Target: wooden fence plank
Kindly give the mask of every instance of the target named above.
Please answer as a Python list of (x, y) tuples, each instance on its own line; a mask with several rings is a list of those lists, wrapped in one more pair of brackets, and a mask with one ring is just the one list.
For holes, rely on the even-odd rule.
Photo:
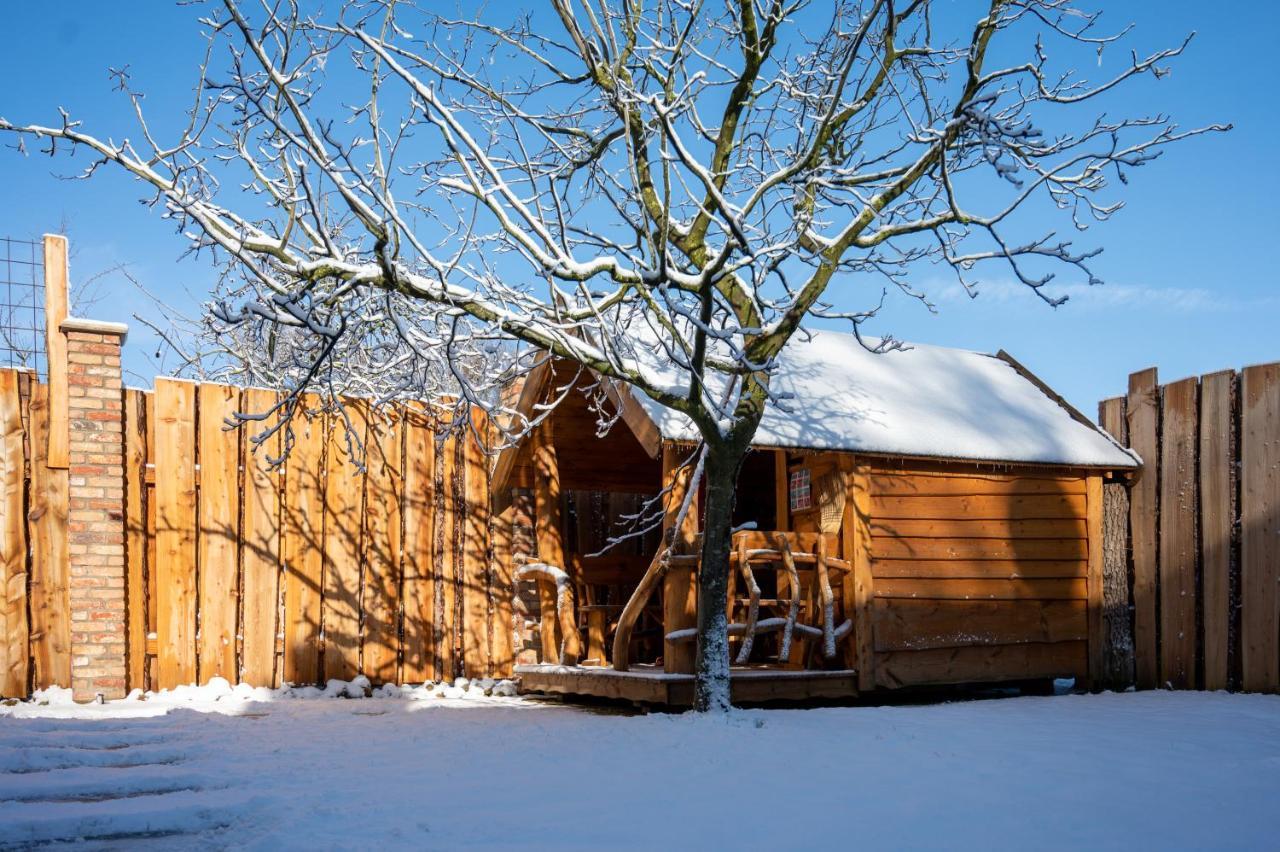
[(55, 469), (67, 469), (69, 465), (69, 440), (70, 436), (67, 337), (61, 330), (61, 323), (68, 317), (68, 301), (69, 279), (67, 237), (59, 235), (45, 235), (43, 241), (46, 358), (48, 381), (47, 390), (49, 425), (42, 454), (48, 467)]
[[(1103, 484), (1103, 620), (1106, 631), (1102, 679), (1096, 686), (1119, 690), (1125, 689), (1134, 684), (1134, 655), (1129, 580), (1129, 495), (1127, 482), (1117, 481)], [(1128, 446), (1128, 434), (1125, 397), (1117, 397), (1101, 402), (1099, 410), (1099, 425), (1123, 446)]]
[(1131, 490), (1130, 529), (1132, 546), (1133, 578), (1134, 639), (1136, 670), (1136, 684), (1139, 689), (1151, 689), (1157, 685), (1159, 671), (1157, 641), (1156, 585), (1158, 566), (1158, 544), (1156, 536), (1159, 501), (1157, 489), (1159, 476), (1158, 419), (1158, 389), (1156, 368), (1130, 374), (1127, 405), (1130, 446), (1143, 460), (1143, 471)]
[[(242, 497), (243, 509), (241, 540), (242, 583), (241, 588), (242, 623), (241, 676), (246, 683), (258, 686), (273, 686), (278, 684), (275, 662), (279, 600), (280, 530), (279, 518), (280, 478), (269, 461), (280, 454), (280, 433), (276, 434), (257, 445), (253, 439), (266, 431), (272, 421), (248, 423), (241, 427), (245, 432), (241, 440), (243, 475)], [(264, 414), (272, 408), (278, 397), (275, 391), (251, 388), (242, 392), (242, 412), (250, 414)]]
[(156, 540), (157, 560), (155, 566), (157, 594), (157, 688), (171, 688), (196, 680), (196, 623), (197, 589), (196, 581), (195, 385), (189, 382), (158, 378), (155, 384), (155, 456)]
[(154, 480), (156, 443), (156, 411), (155, 392), (145, 393), (145, 443), (148, 475), (143, 479), (146, 484), (145, 508), (146, 518), (146, 556), (144, 564), (146, 569), (145, 586), (147, 590), (146, 631), (145, 688), (158, 689), (158, 660), (151, 641), (158, 635), (159, 607), (157, 556), (157, 500)]
[(437, 461), (437, 509), (435, 529), (436, 540), (435, 544), (436, 554), (435, 599), (436, 625), (435, 642), (437, 653), (436, 667), (439, 679), (452, 681), (456, 676), (456, 589), (457, 515), (458, 491), (461, 476), (458, 472), (456, 439), (451, 437), (436, 445)]
[(222, 677), (234, 684), (237, 680), (236, 651), (239, 567), (238, 562), (241, 444), (243, 429), (227, 430), (226, 425), (241, 408), (240, 391), (233, 386), (205, 383), (197, 389), (199, 471), (197, 556), (199, 569), (199, 681), (204, 683), (215, 677)]
[(51, 469), (46, 462), (50, 416), (48, 387), (33, 383), (30, 404), (30, 447), (31, 459), (28, 539), (31, 543), (31, 574), (29, 582), (29, 608), (32, 661), (34, 666), (32, 681), (34, 689), (55, 685), (70, 686), (71, 655), (70, 632), (68, 523), (69, 497), (68, 471), (61, 469)]
[(425, 411), (415, 405), (405, 415), (404, 483), (405, 503), (402, 585), (404, 598), (403, 677), (405, 682), (422, 682), (436, 678), (434, 661), (435, 601), (434, 571), (435, 511), (438, 500), (436, 490), (434, 433)]
[(316, 683), (321, 677), (319, 652), (322, 626), (321, 606), (323, 585), (326, 418), (317, 396), (307, 394), (292, 424), (295, 441), (286, 463), (286, 496), (281, 510), (283, 535), (282, 549), (285, 577), (284, 680), (293, 684)]
[(1196, 686), (1196, 638), (1197, 484), (1195, 456), (1198, 438), (1198, 379), (1194, 377), (1164, 385), (1161, 423), (1159, 589), (1161, 636), (1160, 661), (1160, 682), (1181, 690)]
[(148, 492), (146, 470), (149, 455), (146, 442), (146, 425), (147, 393), (136, 389), (126, 389), (124, 393), (123, 414), (125, 497), (125, 532), (127, 611), (127, 689), (146, 688), (148, 616), (147, 573), (148, 534), (146, 505)]
[(485, 434), (487, 426), (482, 415), (477, 414), (473, 421), (474, 430), (463, 437), (466, 468), (463, 541), (462, 585), (464, 602), (464, 616), (462, 625), (464, 674), (469, 678), (487, 677), (490, 673), (489, 503), (488, 456), (475, 436)]
[(1280, 362), (1244, 368), (1242, 383), (1241, 466), (1241, 570), (1242, 603), (1241, 624), (1242, 658), (1242, 685), (1246, 691), (1275, 691), (1280, 688)]
[(0, 369), (0, 696), (25, 698), (28, 691), (29, 661), (29, 627), (27, 617), (27, 537), (23, 517), (25, 482), (24, 432), (17, 370)]
[(363, 421), (353, 406), (344, 407), (345, 417), (340, 413), (329, 419), (328, 437), (327, 480), (325, 494), (325, 556), (323, 613), (325, 677), (349, 680), (359, 672), (360, 562), (363, 473), (360, 467), (365, 437)]
[(367, 446), (365, 492), (362, 611), (363, 623), (362, 672), (376, 683), (394, 682), (398, 679), (400, 582), (400, 510), (402, 494), (401, 434), (396, 413), (376, 412), (366, 409), (364, 415), (367, 421)]
[(1207, 690), (1225, 690), (1229, 685), (1231, 608), (1230, 596), (1233, 555), (1232, 541), (1236, 506), (1236, 457), (1234, 411), (1235, 407), (1236, 375), (1233, 370), (1202, 376), (1199, 448), (1201, 570), (1203, 582), (1204, 685)]

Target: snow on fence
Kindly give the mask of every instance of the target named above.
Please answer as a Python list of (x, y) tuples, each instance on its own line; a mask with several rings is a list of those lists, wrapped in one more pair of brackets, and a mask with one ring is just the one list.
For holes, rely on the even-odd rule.
[[(278, 453), (279, 435), (254, 454), (249, 440), (260, 427), (225, 430), (222, 424), (234, 411), (264, 412), (275, 398), (271, 391), (158, 378), (154, 391), (118, 390), (124, 461), (98, 470), (110, 477), (88, 496), (115, 506), (117, 533), (88, 533), (89, 546), (72, 544), (77, 523), (68, 513), (68, 482), (83, 487), (87, 468), (51, 469), (44, 451), (50, 431), (69, 428), (72, 451), (94, 439), (81, 420), (50, 424), (47, 387), (24, 370), (0, 370), (0, 509), (2, 513), (0, 639), (0, 695), (25, 695), (30, 688), (70, 684), (82, 661), (72, 643), (115, 642), (113, 613), (75, 604), (71, 586), (124, 586), (125, 688), (164, 688), (221, 677), (263, 686), (366, 675), (378, 682), (509, 675), (512, 664), (510, 559), (492, 557), (488, 459), (471, 432), (440, 439), (422, 408), (410, 405), (379, 413), (355, 399), (345, 409), (366, 449), (363, 467), (355, 463), (337, 415), (320, 413), (315, 398), (295, 422), (296, 443), (283, 466), (272, 471), (266, 456)], [(123, 537), (123, 583), (86, 577), (77, 562), (109, 562), (93, 543), (108, 546)]]
[(1138, 688), (1223, 689), (1280, 692), (1280, 362), (1203, 375), (1160, 385), (1154, 368), (1129, 375), (1128, 395), (1100, 402), (1099, 422), (1108, 432), (1143, 456), (1143, 473), (1130, 487), (1108, 485), (1105, 569), (1108, 579), (1104, 613), (1109, 633), (1108, 678), (1113, 684), (1135, 683)]

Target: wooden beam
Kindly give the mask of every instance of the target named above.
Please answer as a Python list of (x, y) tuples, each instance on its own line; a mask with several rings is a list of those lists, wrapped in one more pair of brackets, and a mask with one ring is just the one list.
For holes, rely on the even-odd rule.
[(871, 523), (870, 466), (859, 464), (851, 457), (841, 456), (846, 475), (847, 491), (845, 510), (846, 545), (844, 549), (844, 557), (854, 568), (845, 578), (847, 596), (851, 594), (853, 630), (852, 635), (854, 667), (858, 674), (858, 688), (863, 691), (870, 691), (875, 686), (875, 656), (873, 652), (872, 602), (874, 590), (871, 562)]
[[(697, 626), (697, 583), (696, 570), (688, 567), (678, 567), (673, 564), (663, 575), (663, 636), (673, 631)], [(682, 467), (689, 451), (665, 443), (662, 448), (662, 487), (670, 487), (663, 524), (664, 540), (685, 497), (693, 471), (691, 466)], [(692, 643), (677, 643), (664, 640), (664, 666), (667, 673), (692, 673), (695, 668), (696, 645)], [(689, 553), (697, 536), (700, 513), (696, 493), (690, 509), (677, 533), (676, 553)]]
[(1091, 688), (1096, 688), (1104, 680), (1106, 636), (1104, 620), (1104, 549), (1103, 534), (1104, 504), (1103, 481), (1101, 476), (1091, 476), (1087, 483), (1087, 522), (1088, 534), (1087, 613), (1088, 673)]
[[(538, 559), (546, 564), (567, 570), (563, 534), (559, 464), (553, 437), (553, 420), (549, 418), (535, 430), (533, 448), (535, 472), (534, 490), (535, 504), (535, 534)], [(541, 652), (543, 661), (554, 661), (560, 659), (560, 645), (565, 645), (565, 662), (570, 663), (570, 649), (575, 662), (577, 657), (576, 636), (561, 636), (556, 610), (556, 593), (553, 586), (545, 582), (539, 582)]]
[(45, 285), (45, 318), (46, 356), (49, 396), (49, 429), (47, 437), (45, 465), (52, 469), (67, 469), (69, 465), (69, 413), (67, 343), (61, 325), (68, 315), (68, 245), (66, 236), (49, 234), (43, 237)]
[(1159, 398), (1157, 369), (1151, 368), (1130, 375), (1127, 402), (1130, 447), (1143, 458), (1143, 474), (1134, 485), (1130, 493), (1130, 526), (1133, 566), (1133, 594), (1136, 685), (1139, 689), (1154, 689), (1158, 681), (1156, 586), (1158, 559), (1157, 523), (1159, 500), (1157, 488), (1159, 464), (1158, 426)]

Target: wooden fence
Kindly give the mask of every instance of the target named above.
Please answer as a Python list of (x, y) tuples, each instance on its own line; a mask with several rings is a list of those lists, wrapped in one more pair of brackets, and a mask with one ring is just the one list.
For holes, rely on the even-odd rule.
[[(262, 427), (223, 428), (234, 411), (265, 412), (276, 398), (271, 391), (158, 378), (154, 391), (124, 390), (124, 471), (128, 687), (165, 688), (219, 676), (256, 685), (309, 683), (364, 674), (376, 683), (509, 675), (513, 664), (510, 560), (504, 552), (494, 559), (488, 458), (474, 435), (487, 433), (479, 414), (473, 431), (441, 438), (424, 408), (413, 405), (378, 412), (360, 400), (349, 401), (342, 415), (321, 413), (316, 398), (294, 420), (292, 446), (284, 464), (273, 469), (267, 460), (281, 453), (282, 432), (254, 451), (251, 439)], [(0, 630), (1, 695), (21, 695), (34, 688), (70, 682), (66, 470), (50, 470), (40, 458), (48, 425), (47, 389), (24, 372), (0, 369), (0, 496), (4, 530), (0, 569), (5, 592)]]
[(1138, 688), (1227, 689), (1280, 692), (1280, 362), (1209, 374), (1160, 385), (1154, 368), (1130, 375), (1127, 395), (1101, 402), (1098, 421), (1108, 432), (1143, 456), (1143, 474), (1128, 488), (1108, 486), (1106, 571), (1110, 579), (1105, 610), (1111, 644), (1108, 667), (1113, 686), (1133, 682)]

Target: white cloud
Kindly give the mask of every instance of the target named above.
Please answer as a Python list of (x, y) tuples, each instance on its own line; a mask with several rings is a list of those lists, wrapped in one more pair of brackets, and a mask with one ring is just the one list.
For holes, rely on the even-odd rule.
[[(1131, 284), (1105, 284), (1092, 286), (1081, 283), (1056, 285), (1051, 282), (1044, 290), (1053, 297), (1068, 296), (1067, 306), (1083, 309), (1109, 309), (1138, 307), (1182, 313), (1219, 312), (1276, 304), (1277, 297), (1245, 298), (1204, 288), (1159, 287)], [(1040, 299), (1025, 284), (1009, 279), (982, 280), (976, 287), (979, 303), (1016, 305), (1023, 304), (1041, 304)], [(927, 287), (930, 296), (940, 304), (970, 302), (970, 297), (956, 281), (933, 280)]]

